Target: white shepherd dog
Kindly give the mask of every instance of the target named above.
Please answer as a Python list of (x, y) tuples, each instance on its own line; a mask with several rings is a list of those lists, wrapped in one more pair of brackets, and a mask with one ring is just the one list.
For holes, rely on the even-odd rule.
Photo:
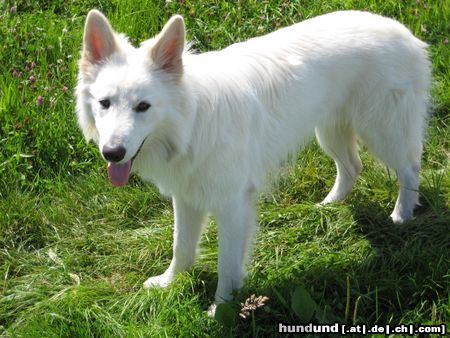
[(361, 140), (371, 152), (397, 173), (400, 185), (400, 192), (391, 216), (394, 223), (401, 223), (412, 218), (414, 208), (418, 201), (419, 172), (429, 96), (430, 68), (425, 44), (413, 36), (409, 30), (394, 20), (365, 12), (345, 11), (326, 14), (217, 51), (198, 54), (190, 53), (186, 46), (184, 21), (180, 15), (173, 16), (155, 38), (143, 42), (139, 48), (133, 47), (124, 36), (113, 31), (107, 19), (99, 11), (93, 10), (87, 16), (76, 94), (78, 120), (86, 138), (95, 140), (108, 166), (109, 179), (114, 186), (121, 186), (127, 183), (131, 171), (137, 172), (144, 180), (154, 182), (162, 193), (172, 198), (175, 218), (173, 257), (169, 267), (163, 274), (149, 278), (143, 287), (165, 286), (194, 263), (198, 242), (208, 214), (216, 216), (219, 238), (218, 285), (215, 297), (216, 304), (229, 300), (233, 290), (242, 286), (245, 262), (257, 224), (254, 202), (269, 172), (273, 172), (290, 153), (295, 152), (315, 134), (322, 148), (336, 163), (338, 178), (323, 204), (341, 200), (349, 193), (362, 167), (357, 148), (357, 139)]

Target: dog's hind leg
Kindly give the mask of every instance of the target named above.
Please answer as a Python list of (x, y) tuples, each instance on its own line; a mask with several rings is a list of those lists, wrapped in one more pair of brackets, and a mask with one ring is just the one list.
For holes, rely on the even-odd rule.
[(334, 159), (337, 170), (336, 180), (333, 187), (321, 204), (326, 204), (344, 199), (351, 190), (356, 179), (362, 169), (362, 164), (358, 153), (356, 136), (350, 126), (329, 126), (325, 127), (316, 127), (316, 136), (319, 143), (322, 148), (328, 155)]
[(367, 145), (368, 149), (380, 159), (389, 167), (395, 170), (398, 178), (400, 187), (398, 197), (393, 211), (391, 217), (394, 223), (401, 223), (412, 218), (414, 207), (418, 204), (419, 194), (419, 179), (420, 163), (423, 146), (422, 147), (426, 112), (426, 104), (424, 99), (421, 100), (419, 95), (410, 94), (408, 97), (402, 96), (397, 100), (389, 103), (388, 110), (393, 112), (385, 119), (390, 118), (390, 121), (374, 120), (370, 128), (366, 128), (360, 135), (363, 142)]
[(198, 244), (206, 217), (206, 213), (194, 208), (182, 200), (183, 199), (173, 198), (174, 214), (174, 232), (173, 257), (169, 267), (163, 274), (149, 278), (144, 284), (144, 288), (157, 287), (166, 287), (177, 275), (177, 274), (186, 270), (194, 263)]
[(400, 185), (398, 197), (393, 211), (390, 216), (394, 223), (400, 224), (412, 218), (414, 209), (418, 203), (419, 195), (419, 182), (420, 160), (422, 149), (421, 141), (422, 137), (419, 132), (416, 136), (417, 138), (412, 142), (407, 142), (408, 137), (403, 136), (400, 138), (396, 135), (391, 137), (384, 131), (383, 139), (387, 140), (385, 144), (380, 147), (381, 142), (372, 142), (369, 137), (369, 141), (363, 140), (367, 145), (369, 150), (385, 163), (389, 167), (395, 170)]
[[(419, 194), (419, 174), (427, 112), (427, 95), (425, 90), (421, 87), (413, 91), (391, 91), (390, 95), (385, 98), (383, 106), (376, 116), (384, 117), (371, 120), (370, 128), (365, 128), (360, 136), (367, 145), (368, 149), (397, 173), (400, 187), (398, 197), (391, 217), (394, 223), (401, 223), (413, 217), (414, 207), (418, 204)], [(383, 113), (388, 110), (389, 114)]]

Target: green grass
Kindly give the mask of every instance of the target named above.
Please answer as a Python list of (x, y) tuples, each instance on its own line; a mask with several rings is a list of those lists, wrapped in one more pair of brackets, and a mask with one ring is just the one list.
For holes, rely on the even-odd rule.
[[(450, 218), (449, 207), (450, 179), (448, 174), (450, 85), (449, 3), (444, 1), (389, 0), (273, 1), (206, 2), (192, 1), (32, 1), (0, 2), (0, 235), (0, 336), (99, 336), (265, 336), (275, 334), (278, 322), (298, 324), (306, 319), (304, 311), (309, 303), (316, 321), (378, 324), (395, 323), (450, 324)], [(259, 204), (260, 231), (245, 286), (237, 295), (237, 300), (226, 308), (224, 318), (219, 322), (207, 317), (205, 311), (213, 299), (217, 278), (217, 243), (215, 222), (211, 222), (202, 240), (202, 250), (195, 267), (165, 290), (143, 290), (141, 284), (148, 276), (163, 272), (171, 259), (172, 215), (170, 202), (160, 198), (156, 189), (134, 178), (126, 188), (115, 189), (108, 184), (105, 167), (94, 145), (85, 144), (75, 120), (73, 95), (84, 20), (88, 10), (95, 7), (104, 11), (117, 30), (127, 33), (135, 44), (155, 34), (173, 13), (185, 15), (189, 38), (200, 51), (212, 50), (311, 17), (339, 9), (365, 9), (398, 19), (429, 44), (433, 68), (434, 115), (430, 119), (421, 179), (421, 206), (412, 222), (399, 226), (392, 225), (387, 218), (394, 205), (398, 188), (395, 176), (366, 153), (362, 153), (364, 169), (352, 193), (345, 202), (321, 209), (313, 206), (326, 195), (333, 183), (335, 171), (332, 161), (322, 153), (315, 143), (302, 151), (294, 164), (284, 170), (275, 187), (261, 196)], [(245, 319), (238, 316), (240, 304), (252, 294), (269, 296), (266, 305)], [(9, 13), (13, 3), (18, 7), (16, 13)], [(41, 95), (42, 105), (36, 104)]]

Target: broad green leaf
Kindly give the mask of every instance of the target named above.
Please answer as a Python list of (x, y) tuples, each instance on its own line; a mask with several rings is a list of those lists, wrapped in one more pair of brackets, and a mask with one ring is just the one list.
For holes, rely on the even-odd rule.
[(311, 321), (317, 308), (317, 304), (312, 298), (310, 293), (302, 286), (297, 287), (292, 296), (291, 302), (291, 306), (293, 310), (302, 322), (306, 323)]

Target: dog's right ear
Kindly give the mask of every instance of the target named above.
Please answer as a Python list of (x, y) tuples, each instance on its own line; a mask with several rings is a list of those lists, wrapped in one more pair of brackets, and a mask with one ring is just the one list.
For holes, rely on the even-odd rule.
[(102, 62), (112, 54), (118, 50), (117, 42), (113, 31), (106, 17), (102, 13), (97, 10), (92, 10), (88, 13), (85, 25), (82, 56), (80, 65), (81, 71), (84, 73), (88, 71), (88, 67)]

